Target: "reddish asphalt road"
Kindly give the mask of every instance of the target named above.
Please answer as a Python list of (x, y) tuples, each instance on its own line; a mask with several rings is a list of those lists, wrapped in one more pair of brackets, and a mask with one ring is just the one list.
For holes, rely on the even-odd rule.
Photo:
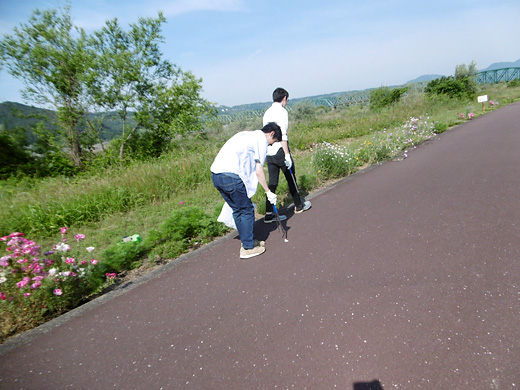
[(264, 255), (241, 262), (238, 257), (239, 240), (227, 237), (169, 265), (138, 283), (100, 299), (0, 347), (0, 389), (102, 389), (216, 389), (227, 390), (268, 389), (345, 389), (350, 390), (385, 389), (520, 389), (520, 103), (515, 103), (463, 124), (410, 152), (406, 160), (386, 163), (364, 171), (312, 197), (313, 209), (288, 219), (288, 244), (274, 226), (257, 223), (259, 237), (268, 239)]

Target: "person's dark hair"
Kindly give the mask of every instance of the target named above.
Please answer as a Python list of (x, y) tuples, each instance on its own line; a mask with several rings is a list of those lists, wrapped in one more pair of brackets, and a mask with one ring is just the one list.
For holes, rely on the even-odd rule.
[(274, 122), (270, 122), (264, 126), (261, 130), (265, 133), (269, 133), (274, 131), (274, 137), (277, 141), (281, 141), (282, 137), (281, 128)]
[(276, 88), (273, 93), (273, 102), (281, 102), (284, 98), (285, 97), (289, 98), (289, 94), (285, 89), (278, 87), (280, 88)]

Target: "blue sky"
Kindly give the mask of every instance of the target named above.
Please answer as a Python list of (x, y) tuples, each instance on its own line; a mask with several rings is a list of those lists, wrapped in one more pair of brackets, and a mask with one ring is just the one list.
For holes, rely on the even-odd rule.
[[(269, 101), (273, 89), (278, 86), (286, 88), (294, 98), (377, 87), (403, 84), (423, 74), (453, 75), (456, 65), (476, 61), (478, 69), (483, 69), (495, 62), (511, 62), (520, 59), (520, 22), (520, 0), (334, 0), (319, 1), (249, 0), (71, 0), (71, 11), (75, 24), (89, 31), (101, 28), (106, 20), (117, 17), (123, 26), (136, 22), (140, 16), (156, 16), (159, 10), (163, 11), (168, 21), (163, 27), (165, 42), (162, 48), (165, 58), (203, 79), (203, 96), (211, 102), (221, 105), (234, 105)], [(14, 27), (26, 22), (35, 8), (47, 9), (65, 5), (65, 1), (23, 0), (0, 0), (0, 34), (11, 33)], [(22, 84), (11, 78), (4, 69), (0, 74), (0, 101), (15, 101), (23, 103), (19, 94)]]

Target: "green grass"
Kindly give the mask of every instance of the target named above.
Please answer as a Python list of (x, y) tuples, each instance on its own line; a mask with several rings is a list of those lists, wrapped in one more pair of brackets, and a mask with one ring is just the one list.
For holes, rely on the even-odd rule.
[[(102, 170), (72, 178), (52, 178), (41, 180), (22, 178), (0, 182), (0, 237), (17, 231), (46, 248), (50, 248), (59, 241), (59, 228), (66, 225), (74, 234), (83, 233), (88, 237), (88, 245), (96, 247), (96, 256), (108, 271), (122, 272), (150, 261), (167, 261), (227, 231), (220, 224), (213, 224), (224, 201), (211, 184), (209, 167), (222, 144), (236, 131), (260, 128), (261, 120), (257, 119), (248, 123), (235, 123), (229, 126), (211, 126), (203, 137), (176, 140), (177, 146), (172, 153), (149, 162), (136, 162), (129, 166)], [(430, 136), (427, 132), (420, 133), (410, 130), (410, 117), (423, 117), (438, 133), (465, 121), (459, 115), (472, 112), (477, 117), (494, 109), (488, 106), (484, 113), (479, 103), (458, 101), (430, 101), (423, 94), (411, 92), (395, 105), (375, 113), (362, 106), (330, 111), (319, 109), (311, 120), (291, 121), (290, 136), (299, 187), (305, 193), (312, 192), (333, 180), (346, 176), (365, 166), (393, 158), (410, 146), (409, 139), (418, 144)], [(486, 87), (478, 93), (488, 95), (490, 100), (497, 101), (499, 107), (520, 99), (520, 87), (507, 88), (505, 83)], [(122, 237), (140, 233), (144, 243), (124, 249), (116, 245)], [(281, 180), (278, 191), (280, 207), (292, 203), (285, 180)], [(260, 189), (253, 198), (259, 213), (265, 212), (265, 196)]]
[[(220, 130), (209, 132), (207, 139), (194, 139), (177, 141), (179, 146), (174, 152), (154, 161), (137, 162), (130, 166), (103, 170), (74, 178), (56, 178), (40, 180), (25, 179), (5, 181), (0, 184), (0, 202), (5, 206), (0, 209), (0, 234), (4, 235), (14, 231), (21, 231), (39, 238), (49, 238), (56, 234), (61, 226), (98, 229), (109, 221), (113, 221), (110, 225), (126, 226), (126, 229), (137, 230), (148, 229), (139, 222), (132, 228), (126, 220), (131, 220), (134, 214), (137, 221), (154, 219), (157, 224), (163, 214), (151, 211), (155, 209), (174, 209), (182, 200), (210, 210), (219, 198), (211, 186), (209, 167), (220, 146), (231, 134), (242, 129)], [(319, 186), (319, 181), (311, 177), (315, 172), (310, 169), (313, 147), (324, 142), (342, 144), (347, 144), (370, 134), (399, 126), (406, 122), (409, 117), (428, 116), (442, 130), (462, 122), (457, 114), (472, 112), (477, 116), (482, 114), (480, 104), (455, 101), (431, 102), (418, 93), (409, 93), (397, 105), (374, 114), (366, 107), (357, 107), (323, 113), (316, 120), (291, 123), (291, 146), (297, 162), (298, 175), (309, 176), (307, 181)], [(518, 98), (518, 89), (499, 84), (481, 91), (502, 105)], [(100, 234), (114, 239), (116, 235), (108, 231)], [(253, 128), (246, 123), (242, 123), (243, 128)], [(116, 229), (120, 236), (122, 229)]]

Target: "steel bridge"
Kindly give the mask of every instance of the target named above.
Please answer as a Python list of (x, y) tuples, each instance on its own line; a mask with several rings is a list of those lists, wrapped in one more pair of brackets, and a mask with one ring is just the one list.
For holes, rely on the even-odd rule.
[[(347, 93), (337, 97), (317, 98), (299, 99), (293, 100), (294, 103), (288, 105), (286, 110), (291, 111), (296, 103), (307, 102), (317, 107), (324, 106), (331, 108), (349, 107), (354, 105), (363, 104), (368, 104), (370, 99), (370, 90)], [(249, 120), (257, 118), (262, 118), (265, 110), (250, 110), (230, 115), (222, 114), (218, 115), (218, 118), (222, 123), (227, 124), (240, 120)]]
[(482, 84), (490, 83), (509, 82), (516, 79), (520, 79), (520, 67), (507, 67), (509, 68), (504, 68), (484, 71), (477, 73), (476, 78), (477, 83)]

